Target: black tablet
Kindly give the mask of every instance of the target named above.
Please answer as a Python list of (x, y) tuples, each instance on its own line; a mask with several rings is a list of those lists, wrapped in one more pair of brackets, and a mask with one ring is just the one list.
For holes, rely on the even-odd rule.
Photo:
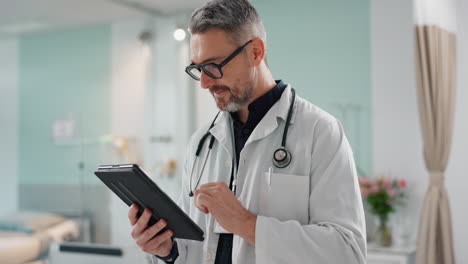
[(149, 226), (155, 223), (161, 218), (166, 220), (168, 224), (160, 233), (170, 228), (174, 233), (173, 238), (187, 239), (200, 241), (204, 240), (204, 233), (199, 226), (195, 224), (187, 214), (165, 193), (135, 164), (126, 164), (124, 165), (110, 165), (100, 166), (94, 174), (102, 181), (122, 200), (130, 207), (135, 202), (139, 207), (139, 216), (146, 207), (152, 211), (152, 216), (149, 222)]

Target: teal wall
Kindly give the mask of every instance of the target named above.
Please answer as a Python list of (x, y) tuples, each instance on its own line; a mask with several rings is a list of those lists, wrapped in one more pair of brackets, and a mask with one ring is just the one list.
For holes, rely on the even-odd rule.
[(94, 139), (110, 132), (110, 110), (111, 30), (110, 25), (96, 25), (80, 28), (26, 35), (21, 37), (19, 50), (20, 58), (19, 73), (20, 79), (20, 92), (19, 99), (20, 103), (19, 172), (19, 184), (26, 184), (42, 183), (47, 184), (68, 184), (79, 183), (80, 171), (77, 164), (82, 160), (85, 166), (83, 174), (85, 183), (94, 182), (93, 171), (101, 160), (101, 147), (96, 145), (81, 146), (58, 146), (53, 143), (52, 132), (52, 126), (53, 120), (67, 118), (70, 113), (77, 122), (77, 134), (88, 139)]
[[(369, 0), (344, 1), (340, 0), (296, 0), (292, 1), (274, 0), (251, 0), (259, 12), (267, 31), (267, 53), (270, 67), (276, 79), (282, 79), (292, 84), (301, 96), (326, 110), (342, 121), (349, 140), (353, 148), (358, 166), (368, 175), (372, 172), (371, 94), (370, 49), (370, 5)], [(351, 104), (359, 106), (361, 114), (356, 111), (345, 114), (340, 109), (339, 104)]]
[[(111, 25), (94, 25), (74, 29), (25, 35), (20, 38), (20, 63), (19, 67), (20, 93), (19, 184), (46, 183), (71, 184), (80, 182), (78, 164), (83, 159), (85, 166), (84, 175), (85, 183), (97, 182), (92, 172), (98, 164), (105, 163), (102, 146), (95, 145), (75, 146), (58, 146), (53, 143), (51, 128), (53, 120), (66, 118), (70, 112), (78, 122), (79, 135), (92, 140), (110, 132), (110, 116)], [(330, 112), (343, 122), (346, 132), (355, 152), (358, 166), (368, 174), (372, 173), (370, 61), (370, 0), (343, 1), (333, 0), (299, 0), (291, 1), (269, 0), (251, 0), (264, 21), (268, 34), (268, 58), (274, 76), (292, 84), (301, 96)], [(353, 104), (362, 107), (360, 118), (350, 112), (347, 117), (340, 111), (339, 104)]]

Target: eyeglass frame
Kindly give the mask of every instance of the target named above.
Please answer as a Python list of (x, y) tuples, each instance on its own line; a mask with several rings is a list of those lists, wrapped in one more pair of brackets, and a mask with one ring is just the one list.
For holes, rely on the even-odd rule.
[[(197, 81), (201, 81), (199, 80), (202, 79), (194, 75), (189, 71), (192, 69), (197, 69), (201, 74), (201, 70), (202, 71), (211, 78), (216, 79), (221, 79), (224, 75), (222, 69), (224, 66), (240, 53), (247, 45), (253, 41), (254, 40), (249, 40), (244, 44), (235, 50), (235, 51), (219, 64), (215, 63), (195, 64), (193, 63), (188, 66), (185, 68), (185, 72), (192, 78)], [(209, 65), (213, 66), (217, 68), (220, 74), (219, 78), (213, 75), (207, 70), (205, 70), (206, 65), (207, 66)]]

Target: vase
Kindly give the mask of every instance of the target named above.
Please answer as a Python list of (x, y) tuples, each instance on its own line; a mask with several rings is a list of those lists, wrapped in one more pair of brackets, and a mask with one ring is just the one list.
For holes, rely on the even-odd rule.
[(380, 218), (380, 221), (379, 226), (377, 232), (377, 241), (381, 247), (391, 247), (393, 242), (392, 231), (388, 223), (388, 219), (382, 218)]

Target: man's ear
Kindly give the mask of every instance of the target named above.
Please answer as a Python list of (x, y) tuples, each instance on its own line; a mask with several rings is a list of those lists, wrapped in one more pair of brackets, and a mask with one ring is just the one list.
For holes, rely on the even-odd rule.
[(251, 61), (254, 66), (256, 66), (260, 65), (260, 64), (264, 58), (266, 53), (266, 49), (265, 44), (263, 40), (259, 38), (255, 38), (252, 40), (251, 47), (251, 53), (250, 51), (251, 57)]

